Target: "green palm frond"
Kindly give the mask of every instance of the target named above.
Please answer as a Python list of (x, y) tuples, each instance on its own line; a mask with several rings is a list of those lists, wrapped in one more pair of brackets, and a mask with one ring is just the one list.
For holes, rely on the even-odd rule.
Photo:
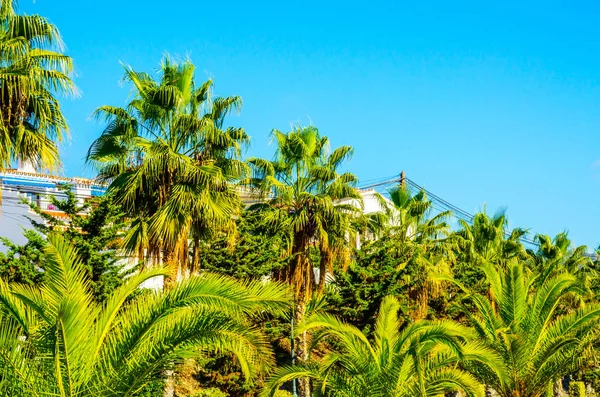
[(485, 396), (484, 388), (474, 374), (461, 367), (461, 362), (470, 363), (495, 374), (503, 374), (502, 362), (498, 356), (481, 343), (472, 340), (473, 334), (468, 328), (451, 321), (414, 323), (403, 329), (398, 314), (400, 304), (396, 298), (386, 297), (382, 302), (376, 322), (374, 341), (370, 340), (358, 329), (326, 314), (317, 314), (310, 317), (298, 332), (309, 330), (314, 332), (313, 347), (325, 340), (335, 340), (336, 351), (328, 351), (321, 360), (303, 365), (280, 368), (269, 380), (261, 395), (270, 396), (284, 383), (297, 378), (310, 378), (318, 395), (329, 396), (352, 396), (365, 395), (383, 397), (436, 396), (459, 390), (470, 396)]
[(595, 305), (587, 305), (570, 313), (562, 314), (560, 309), (566, 298), (586, 293), (576, 276), (563, 270), (540, 281), (538, 275), (530, 271), (522, 261), (513, 258), (504, 265), (495, 265), (484, 261), (481, 266), (489, 286), (487, 294), (471, 293), (470, 298), (475, 308), (475, 313), (465, 312), (470, 324), (478, 335), (480, 342), (500, 357), (506, 370), (505, 376), (478, 370), (478, 376), (501, 396), (542, 396), (555, 381), (575, 370), (576, 357), (580, 356), (586, 348), (589, 337), (600, 322), (600, 309)]
[(0, 19), (0, 96), (0, 121), (2, 125), (0, 132), (0, 164), (5, 167), (15, 160), (28, 160), (37, 168), (56, 172), (60, 166), (57, 144), (68, 136), (68, 128), (66, 120), (62, 114), (56, 95), (71, 97), (78, 96), (79, 92), (71, 79), (73, 75), (73, 64), (71, 58), (63, 54), (62, 42), (57, 29), (45, 18), (35, 15), (17, 15), (11, 1), (3, 1)]
[(200, 228), (191, 226), (200, 222), (213, 230), (229, 231), (242, 205), (234, 186), (249, 175), (249, 167), (239, 159), (249, 139), (243, 128), (223, 127), (224, 117), (233, 110), (239, 110), (242, 101), (240, 97), (212, 98), (213, 80), (197, 85), (194, 76), (195, 67), (190, 60), (176, 61), (166, 55), (161, 64), (159, 76), (156, 80), (147, 73), (135, 71), (131, 66), (124, 65), (124, 82), (133, 86), (133, 98), (125, 108), (104, 106), (97, 109), (93, 117), (107, 125), (101, 137), (96, 140), (88, 152), (87, 161), (99, 171), (99, 179), (111, 182), (109, 190), (114, 193), (118, 203), (124, 206), (127, 215), (134, 220), (123, 244), (126, 250), (152, 262), (164, 260), (177, 262), (179, 267), (185, 268), (189, 260), (185, 251), (188, 239), (201, 239)]
[(207, 274), (190, 278), (166, 292), (139, 291), (140, 286), (149, 279), (168, 274), (163, 268), (148, 269), (130, 277), (102, 305), (93, 300), (89, 283), (74, 248), (57, 235), (51, 235), (45, 251), (48, 262), (44, 264), (47, 276), (40, 287), (27, 287), (0, 283), (0, 391), (3, 395), (44, 396), (50, 395), (75, 396), (93, 395), (112, 396), (132, 396), (174, 363), (188, 357), (198, 357), (210, 352), (234, 355), (249, 383), (272, 367), (274, 359), (266, 336), (252, 324), (251, 320), (269, 315), (280, 315), (290, 307), (288, 291), (278, 284), (254, 282), (244, 284), (222, 276)]

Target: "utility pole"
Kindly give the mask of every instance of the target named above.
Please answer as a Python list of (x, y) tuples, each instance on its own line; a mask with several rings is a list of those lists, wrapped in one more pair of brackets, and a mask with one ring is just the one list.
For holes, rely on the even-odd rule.
[(404, 170), (402, 170), (400, 176), (400, 185), (401, 189), (405, 191), (406, 189), (406, 179)]

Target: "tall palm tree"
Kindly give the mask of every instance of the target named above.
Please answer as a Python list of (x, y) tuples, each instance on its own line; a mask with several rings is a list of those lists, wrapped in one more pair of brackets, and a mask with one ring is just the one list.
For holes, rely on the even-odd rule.
[(72, 80), (73, 64), (71, 58), (63, 54), (64, 47), (57, 28), (45, 18), (37, 15), (18, 15), (15, 10), (16, 0), (2, 0), (0, 6), (0, 169), (8, 166), (15, 160), (27, 161), (37, 167), (56, 171), (60, 164), (56, 142), (60, 142), (68, 132), (67, 122), (62, 113), (56, 94), (75, 96), (78, 92)]
[(539, 245), (537, 251), (530, 249), (526, 251), (530, 255), (529, 262), (533, 270), (541, 274), (537, 282), (542, 282), (547, 278), (558, 273), (566, 271), (578, 276), (583, 284), (587, 284), (589, 277), (597, 277), (592, 258), (586, 255), (587, 246), (580, 246), (574, 247), (566, 232), (558, 233), (553, 239), (546, 235), (537, 234), (535, 238)]
[[(272, 134), (278, 145), (275, 157), (272, 161), (254, 158), (248, 160), (254, 172), (248, 183), (265, 194), (265, 201), (250, 208), (261, 213), (265, 224), (283, 234), (287, 244), (286, 250), (289, 257), (289, 265), (276, 272), (275, 277), (291, 286), (294, 294), (294, 317), (298, 324), (304, 320), (307, 304), (319, 284), (322, 292), (325, 281), (325, 275), (332, 262), (332, 255), (345, 252), (343, 246), (348, 243), (345, 236), (352, 224), (348, 219), (360, 210), (362, 199), (355, 187), (357, 177), (350, 173), (338, 173), (338, 168), (352, 153), (352, 147), (342, 146), (329, 153), (329, 141), (313, 126), (304, 127), (298, 126), (286, 134), (275, 129)], [(322, 274), (316, 282), (309, 251), (315, 247), (321, 251), (320, 269)], [(303, 333), (297, 345), (297, 357), (308, 360), (308, 335)], [(310, 396), (310, 388), (307, 381), (303, 380), (300, 385), (301, 395)]]
[(250, 184), (266, 193), (266, 201), (251, 208), (261, 212), (265, 223), (287, 234), (290, 265), (277, 274), (277, 278), (290, 284), (294, 292), (297, 314), (302, 316), (306, 305), (317, 285), (309, 255), (309, 248), (318, 247), (324, 255), (330, 255), (336, 238), (338, 248), (340, 243), (351, 226), (350, 218), (360, 210), (362, 199), (355, 187), (357, 180), (356, 176), (350, 173), (338, 173), (337, 169), (352, 153), (352, 147), (342, 146), (329, 153), (329, 139), (321, 135), (314, 126), (303, 127), (299, 126), (287, 133), (274, 130), (273, 135), (278, 145), (274, 161), (254, 158), (248, 160), (254, 171)]
[(482, 342), (499, 356), (507, 369), (506, 375), (502, 377), (488, 371), (485, 367), (475, 368), (476, 373), (484, 383), (493, 389), (502, 397), (539, 397), (551, 394), (553, 384), (566, 375), (577, 371), (582, 364), (580, 360), (586, 350), (597, 337), (597, 328), (600, 322), (600, 307), (596, 302), (564, 313), (560, 304), (573, 295), (585, 292), (576, 277), (563, 271), (536, 284), (538, 274), (528, 271), (523, 262), (515, 259), (503, 266), (484, 262), (481, 266), (485, 274), (489, 289), (486, 295), (471, 291), (471, 297), (475, 308), (474, 312), (466, 311), (468, 320)]
[(474, 288), (481, 292), (485, 290), (485, 277), (479, 266), (481, 262), (485, 261), (504, 266), (510, 260), (517, 258), (525, 260), (528, 256), (524, 247), (520, 240), (526, 233), (524, 229), (516, 228), (511, 231), (508, 230), (508, 221), (505, 212), (499, 212), (490, 217), (484, 212), (476, 214), (471, 223), (459, 219), (460, 229), (452, 234), (448, 239), (454, 243), (450, 250), (455, 257), (455, 264), (453, 268), (453, 273), (460, 282), (470, 288)]
[(160, 268), (146, 270), (131, 277), (101, 305), (94, 301), (89, 281), (73, 247), (56, 235), (52, 235), (46, 248), (45, 283), (39, 287), (0, 283), (0, 394), (19, 397), (40, 396), (133, 396), (179, 360), (200, 355), (206, 352), (233, 353), (249, 382), (273, 363), (273, 355), (264, 334), (249, 324), (265, 313), (280, 313), (288, 307), (287, 293), (280, 286), (270, 283), (241, 283), (225, 277), (207, 274), (188, 278), (167, 292), (138, 292), (142, 282), (165, 272)]
[[(177, 262), (179, 276), (186, 270), (195, 271), (199, 260), (196, 251), (201, 240), (216, 230), (230, 230), (235, 227), (234, 216), (239, 213), (241, 203), (233, 184), (243, 176), (246, 166), (239, 159), (242, 149), (250, 140), (242, 128), (224, 127), (224, 119), (231, 112), (240, 108), (242, 101), (240, 97), (212, 98), (213, 81), (209, 80), (198, 85), (194, 76), (195, 66), (188, 60), (178, 63), (165, 56), (160, 67), (158, 80), (143, 72), (137, 72), (126, 65), (124, 80), (132, 84), (135, 97), (126, 108), (103, 106), (96, 110), (96, 116), (107, 123), (106, 129), (90, 148), (86, 159), (98, 169), (100, 178), (111, 183), (109, 189), (133, 221), (125, 241), (125, 247), (139, 256), (154, 262)], [(193, 252), (190, 267), (186, 269), (190, 248)]]
[(452, 321), (428, 322), (423, 321), (414, 323), (401, 330), (402, 324), (398, 317), (400, 305), (395, 297), (386, 297), (381, 304), (375, 327), (374, 340), (370, 340), (358, 329), (342, 322), (331, 315), (321, 314), (310, 317), (303, 329), (317, 330), (315, 342), (327, 338), (333, 338), (336, 349), (329, 352), (318, 362), (300, 366), (283, 367), (276, 371), (263, 391), (262, 396), (273, 396), (282, 384), (296, 378), (309, 377), (315, 382), (315, 392), (317, 396), (355, 397), (360, 396), (387, 397), (415, 397), (440, 396), (447, 392), (462, 391), (468, 396), (484, 396), (484, 387), (474, 376), (461, 368), (461, 363), (469, 363), (488, 368), (492, 372), (500, 366), (496, 356), (477, 343), (469, 341), (472, 331)]
[(508, 220), (504, 212), (499, 212), (490, 218), (486, 213), (482, 212), (475, 215), (471, 224), (463, 220), (459, 221), (461, 228), (454, 235), (460, 246), (460, 250), (465, 254), (463, 260), (469, 262), (477, 262), (483, 260), (499, 263), (504, 262), (512, 258), (524, 258), (525, 250), (519, 239), (526, 234), (526, 230), (519, 228), (508, 231)]

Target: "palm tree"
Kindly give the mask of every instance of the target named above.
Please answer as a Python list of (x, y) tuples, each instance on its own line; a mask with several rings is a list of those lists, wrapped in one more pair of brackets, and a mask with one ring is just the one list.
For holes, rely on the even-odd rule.
[(469, 396), (484, 396), (484, 388), (475, 377), (460, 367), (461, 363), (470, 363), (489, 368), (491, 373), (498, 366), (497, 357), (475, 342), (470, 342), (471, 330), (451, 321), (428, 322), (422, 321), (409, 325), (402, 330), (398, 314), (401, 305), (395, 297), (386, 297), (382, 302), (376, 323), (374, 340), (370, 340), (358, 329), (326, 314), (319, 314), (309, 318), (302, 330), (317, 330), (315, 342), (327, 337), (333, 338), (336, 349), (329, 352), (318, 362), (300, 366), (283, 367), (276, 371), (260, 396), (272, 396), (283, 383), (302, 377), (310, 377), (315, 383), (315, 393), (319, 396), (354, 397), (358, 396), (391, 397), (440, 396), (447, 392), (462, 391)]
[(391, 202), (391, 209), (388, 205), (387, 211), (392, 232), (404, 240), (410, 240), (418, 243), (431, 242), (447, 235), (449, 231), (449, 226), (445, 220), (451, 215), (451, 211), (445, 211), (431, 217), (432, 207), (432, 203), (428, 199), (425, 191), (420, 191), (414, 194), (402, 186), (398, 186), (389, 190), (389, 195)]
[(45, 18), (35, 15), (18, 15), (15, 10), (16, 0), (2, 0), (0, 11), (0, 169), (9, 166), (14, 159), (29, 162), (38, 168), (44, 168), (54, 171), (58, 169), (60, 163), (56, 142), (60, 142), (68, 132), (67, 122), (61, 112), (60, 105), (55, 95), (62, 94), (69, 96), (77, 95), (78, 91), (71, 79), (73, 67), (71, 58), (63, 54), (63, 46), (58, 29)]
[(520, 228), (516, 228), (509, 232), (507, 229), (508, 224), (508, 220), (504, 212), (499, 212), (491, 217), (483, 212), (475, 215), (471, 223), (461, 220), (459, 221), (461, 229), (454, 234), (464, 254), (464, 261), (475, 263), (484, 260), (497, 263), (501, 263), (516, 257), (523, 258), (525, 253), (523, 246), (519, 239), (526, 234), (526, 230)]
[(417, 279), (421, 280), (416, 284), (416, 288), (409, 294), (416, 300), (417, 308), (410, 313), (413, 320), (417, 320), (427, 317), (430, 298), (435, 298), (446, 292), (442, 288), (448, 282), (437, 280), (437, 274), (450, 274), (450, 266), (454, 259), (452, 252), (455, 242), (447, 238), (451, 229), (445, 220), (451, 215), (451, 211), (444, 211), (432, 216), (433, 205), (424, 191), (413, 193), (401, 185), (388, 190), (390, 202), (383, 202), (388, 221), (388, 229), (383, 238), (392, 239), (407, 255), (409, 259), (403, 266), (419, 269)]
[(319, 134), (318, 129), (312, 126), (304, 127), (298, 126), (287, 134), (274, 129), (273, 134), (278, 146), (274, 161), (253, 158), (248, 160), (254, 171), (254, 176), (250, 182), (254, 186), (267, 194), (266, 201), (251, 208), (261, 212), (265, 223), (276, 229), (285, 231), (287, 235), (290, 265), (277, 274), (277, 278), (290, 284), (293, 288), (297, 314), (302, 317), (307, 303), (317, 285), (309, 257), (309, 249), (316, 246), (326, 255), (330, 255), (336, 238), (338, 248), (340, 240), (344, 240), (345, 232), (350, 230), (350, 217), (359, 211), (362, 200), (355, 186), (357, 179), (352, 173), (339, 174), (337, 170), (341, 163), (352, 154), (352, 147), (342, 146), (329, 153), (328, 148), (329, 140)]
[(131, 277), (102, 304), (95, 302), (83, 265), (77, 260), (75, 249), (56, 235), (51, 235), (46, 249), (45, 282), (40, 288), (0, 282), (0, 389), (1, 395), (22, 396), (133, 396), (178, 361), (210, 352), (233, 353), (249, 382), (273, 363), (273, 355), (265, 335), (249, 324), (264, 314), (281, 312), (289, 306), (285, 289), (273, 283), (241, 283), (225, 277), (206, 274), (186, 279), (167, 292), (138, 292), (142, 282), (165, 272), (160, 268), (149, 269)]
[(290, 266), (276, 276), (293, 286), (299, 313), (304, 311), (301, 307), (307, 303), (317, 284), (313, 275), (313, 267), (309, 259), (309, 248), (317, 246), (322, 254), (321, 264), (323, 277), (331, 262), (333, 253), (343, 251), (343, 246), (348, 244), (346, 233), (351, 230), (351, 216), (356, 213), (362, 203), (361, 198), (355, 187), (358, 178), (349, 173), (338, 174), (337, 169), (352, 153), (352, 147), (342, 146), (330, 153), (328, 151), (329, 139), (321, 136), (315, 127), (298, 127), (286, 134), (274, 129), (273, 134), (279, 145), (274, 161), (252, 158), (248, 160), (254, 170), (254, 177), (251, 181), (253, 186), (267, 193), (268, 197), (264, 203), (254, 206), (253, 209), (262, 213), (265, 223), (276, 229), (285, 231), (288, 237), (288, 247), (291, 260)]
[(540, 275), (527, 270), (523, 262), (514, 259), (504, 266), (494, 265), (489, 262), (482, 262), (481, 267), (485, 274), (489, 289), (487, 294), (472, 293), (471, 297), (475, 308), (474, 312), (466, 311), (467, 318), (482, 342), (499, 356), (508, 370), (505, 376), (501, 377), (489, 372), (485, 367), (476, 368), (475, 372), (486, 385), (493, 389), (502, 397), (539, 397), (551, 392), (554, 383), (566, 375), (577, 371), (582, 364), (580, 358), (597, 336), (596, 328), (600, 321), (600, 305), (591, 304), (562, 314), (561, 304), (572, 296), (585, 292), (575, 276), (566, 272), (560, 272), (540, 283), (535, 282)]
[[(212, 98), (212, 79), (197, 86), (194, 76), (194, 65), (188, 60), (176, 64), (167, 56), (161, 64), (158, 81), (146, 73), (138, 72), (126, 66), (124, 80), (132, 84), (135, 96), (126, 108), (103, 106), (96, 110), (96, 116), (107, 123), (106, 129), (90, 148), (86, 159), (98, 169), (100, 179), (111, 182), (109, 189), (134, 222), (124, 242), (127, 250), (153, 262), (178, 263), (177, 275), (197, 269), (199, 258), (197, 254), (199, 242), (217, 230), (232, 230), (235, 226), (234, 217), (241, 210), (241, 203), (233, 184), (243, 176), (246, 166), (239, 159), (242, 149), (250, 140), (243, 129), (223, 126), (225, 117), (232, 111), (240, 108), (242, 101), (240, 97)], [(193, 261), (186, 269), (191, 248)]]
[(526, 251), (530, 255), (529, 262), (530, 266), (536, 272), (541, 274), (536, 283), (543, 282), (545, 279), (558, 273), (566, 271), (578, 276), (583, 284), (588, 284), (589, 278), (597, 277), (592, 258), (586, 255), (587, 246), (580, 246), (574, 247), (566, 232), (563, 232), (556, 235), (553, 239), (546, 235), (537, 234), (535, 238), (539, 244), (537, 251), (530, 249)]
[[(292, 286), (295, 304), (294, 317), (298, 324), (304, 321), (306, 306), (317, 286), (310, 257), (310, 250), (314, 247), (320, 250), (321, 256), (319, 284), (322, 292), (325, 281), (325, 275), (333, 260), (332, 255), (345, 252), (343, 246), (348, 244), (345, 233), (350, 231), (350, 218), (360, 210), (363, 201), (355, 187), (358, 178), (350, 173), (338, 173), (337, 169), (352, 153), (352, 147), (342, 146), (329, 153), (329, 141), (313, 126), (304, 127), (298, 126), (288, 133), (273, 130), (278, 147), (273, 161), (254, 158), (248, 160), (253, 169), (253, 176), (247, 183), (266, 194), (266, 200), (250, 208), (261, 213), (265, 224), (283, 234), (287, 243), (286, 251), (290, 258), (288, 266), (276, 272), (274, 277)], [(307, 361), (308, 357), (307, 333), (303, 333), (298, 346), (298, 357)], [(310, 388), (306, 382), (301, 382), (301, 392), (304, 397), (310, 395)]]
[(524, 229), (516, 228), (509, 232), (507, 218), (504, 212), (499, 212), (491, 217), (484, 212), (475, 214), (471, 222), (459, 220), (460, 229), (449, 236), (449, 240), (453, 242), (452, 253), (455, 257), (453, 272), (456, 278), (467, 287), (477, 289), (479, 293), (485, 291), (485, 277), (479, 266), (481, 262), (486, 261), (503, 266), (510, 260), (516, 258), (525, 260), (528, 256), (520, 239), (527, 233)]

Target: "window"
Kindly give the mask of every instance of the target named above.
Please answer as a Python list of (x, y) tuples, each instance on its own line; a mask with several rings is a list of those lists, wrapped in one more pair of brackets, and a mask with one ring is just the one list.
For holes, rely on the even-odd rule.
[(34, 193), (30, 192), (24, 192), (23, 195), (27, 201), (37, 204), (39, 203), (39, 194)]

